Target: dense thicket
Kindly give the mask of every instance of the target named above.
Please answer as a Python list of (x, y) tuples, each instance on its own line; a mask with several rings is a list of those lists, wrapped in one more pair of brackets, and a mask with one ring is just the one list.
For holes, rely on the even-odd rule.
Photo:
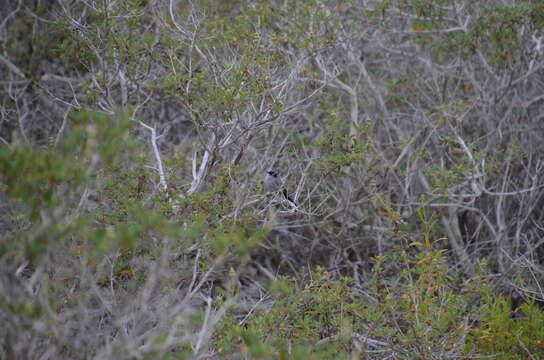
[[(0, 358), (301, 358), (428, 359), (493, 357), (497, 359), (544, 358), (544, 210), (544, 58), (544, 6), (541, 1), (349, 0), (274, 1), (72, 0), (6, 0), (0, 12), (0, 199)], [(264, 194), (262, 182), (267, 169), (278, 171), (296, 205), (280, 194)]]

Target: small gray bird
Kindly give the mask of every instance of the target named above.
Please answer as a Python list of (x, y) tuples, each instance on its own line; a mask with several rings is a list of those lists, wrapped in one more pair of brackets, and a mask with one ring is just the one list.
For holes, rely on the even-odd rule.
[(276, 172), (272, 171), (267, 171), (267, 173), (264, 180), (264, 190), (267, 192), (276, 192), (280, 190), (282, 190), (282, 192), (285, 198), (293, 204), (296, 205), (292, 199), (288, 196), (287, 191), (282, 185), (283, 185), (283, 183)]

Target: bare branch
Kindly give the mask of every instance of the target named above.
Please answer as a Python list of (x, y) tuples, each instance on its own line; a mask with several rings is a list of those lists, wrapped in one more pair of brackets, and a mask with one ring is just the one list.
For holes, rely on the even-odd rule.
[(166, 182), (166, 178), (160, 152), (157, 145), (157, 138), (156, 131), (154, 127), (149, 126), (141, 121), (138, 122), (151, 133), (151, 138), (150, 138), (154, 154), (158, 169), (159, 175), (159, 184), (162, 191), (168, 191), (168, 186)]

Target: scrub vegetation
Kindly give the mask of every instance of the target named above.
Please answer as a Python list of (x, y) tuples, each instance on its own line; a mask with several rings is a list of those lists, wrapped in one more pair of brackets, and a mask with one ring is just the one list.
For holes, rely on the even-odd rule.
[[(544, 3), (536, 0), (304, 0), (190, 0), (4, 0), (0, 10), (0, 319), (0, 359), (544, 359)], [(278, 194), (265, 194), (261, 183), (269, 169), (279, 173), (296, 206)]]

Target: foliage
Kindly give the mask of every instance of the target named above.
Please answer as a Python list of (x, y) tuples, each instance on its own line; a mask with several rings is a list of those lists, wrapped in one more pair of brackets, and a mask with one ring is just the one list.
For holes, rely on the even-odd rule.
[[(301, 358), (431, 359), (488, 357), (508, 359), (544, 357), (542, 308), (544, 167), (541, 158), (543, 151), (543, 5), (539, 2), (413, 0), (209, 1), (162, 2), (153, 0), (110, 1), (38, 0), (32, 2), (6, 1), (0, 29), (0, 297), (0, 358)], [(276, 170), (284, 182), (285, 192), (263, 194), (262, 180), (267, 170)]]
[[(544, 354), (542, 347), (542, 311), (534, 304), (526, 303), (513, 311), (509, 301), (500, 296), (496, 297), (483, 276), (462, 285), (453, 280), (444, 264), (444, 251), (424, 250), (410, 256), (406, 249), (389, 256), (377, 258), (369, 289), (362, 296), (355, 291), (352, 279), (345, 278), (338, 281), (331, 281), (330, 275), (320, 268), (311, 274), (311, 279), (298, 286), (293, 278), (281, 278), (270, 287), (275, 303), (253, 313), (242, 325), (237, 325), (227, 318), (217, 335), (219, 345), (225, 353), (242, 351), (257, 359), (280, 358), (349, 358), (378, 348), (381, 355), (389, 354), (398, 358), (415, 359), (438, 359), (463, 357), (496, 356), (502, 359), (519, 358), (520, 354), (530, 357), (537, 357)], [(399, 276), (393, 283), (383, 269), (389, 265), (398, 270)], [(305, 345), (294, 350), (289, 350), (293, 344)]]

